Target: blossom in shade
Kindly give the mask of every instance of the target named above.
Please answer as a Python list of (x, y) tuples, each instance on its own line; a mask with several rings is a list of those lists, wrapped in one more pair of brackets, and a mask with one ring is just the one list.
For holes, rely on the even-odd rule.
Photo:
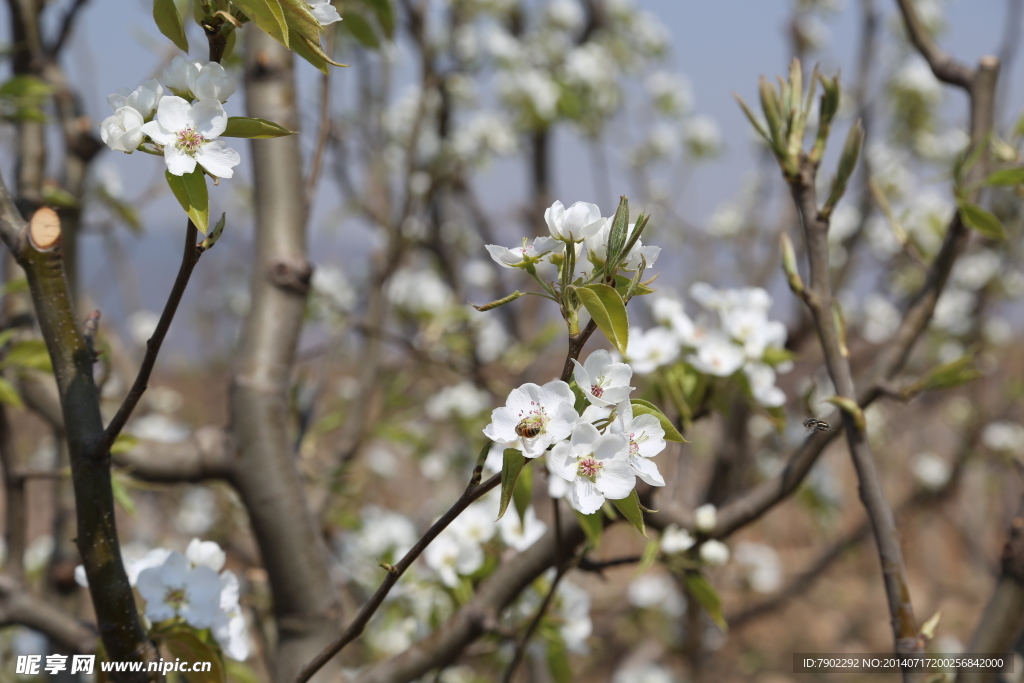
[(575, 396), (567, 383), (557, 380), (541, 386), (529, 382), (511, 391), (505, 405), (492, 411), (491, 421), (483, 431), (488, 438), (499, 443), (521, 442), (524, 455), (531, 458), (540, 456), (549, 446), (569, 437), (579, 416), (574, 407)]
[(633, 371), (628, 364), (613, 362), (610, 353), (602, 349), (592, 352), (582, 365), (576, 359), (572, 359), (575, 366), (574, 379), (591, 404), (602, 406), (614, 405), (628, 398), (633, 389), (629, 384)]
[(570, 500), (573, 507), (583, 514), (593, 514), (599, 510), (606, 499), (619, 500), (628, 496), (635, 486), (635, 475), (628, 461), (628, 442), (621, 434), (600, 434), (594, 425), (584, 423), (577, 426), (569, 442), (561, 442), (553, 449), (549, 459), (549, 467), (558, 475), (571, 483)]
[(172, 552), (161, 566), (144, 569), (138, 576), (137, 589), (146, 603), (145, 614), (153, 623), (180, 617), (191, 626), (198, 629), (211, 628), (219, 610), (221, 585), (217, 572), (208, 566), (203, 565), (193, 567), (185, 556), (177, 552)]

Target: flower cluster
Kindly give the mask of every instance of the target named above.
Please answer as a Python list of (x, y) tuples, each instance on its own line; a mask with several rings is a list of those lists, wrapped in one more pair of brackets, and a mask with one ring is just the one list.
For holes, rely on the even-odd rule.
[[(487, 250), (493, 260), (502, 267), (529, 269), (546, 260), (555, 264), (563, 258), (569, 245), (575, 250), (575, 254), (578, 260), (585, 245), (588, 260), (595, 269), (603, 266), (607, 258), (607, 245), (615, 216), (602, 217), (600, 208), (594, 203), (576, 202), (567, 208), (558, 200), (545, 211), (544, 217), (550, 236), (537, 237), (528, 245), (525, 237), (521, 246), (509, 248), (497, 245), (486, 245)], [(623, 270), (637, 270), (643, 257), (648, 267), (654, 264), (662, 248), (655, 246), (646, 246), (638, 238), (620, 266)], [(629, 224), (627, 241), (635, 228), (635, 224)]]
[(241, 161), (238, 152), (216, 139), (227, 130), (228, 117), (222, 105), (236, 90), (236, 80), (217, 62), (190, 61), (178, 55), (163, 72), (163, 84), (150, 78), (133, 91), (122, 89), (107, 97), (113, 113), (101, 123), (101, 138), (112, 150), (130, 153), (139, 150), (163, 155), (169, 172), (177, 176), (192, 173), (198, 165), (215, 177), (232, 178), (234, 167)]
[(770, 408), (781, 407), (786, 401), (785, 393), (775, 385), (776, 373), (788, 370), (789, 362), (775, 362), (786, 341), (786, 329), (783, 323), (767, 318), (772, 299), (762, 288), (716, 289), (705, 283), (695, 283), (690, 289), (690, 296), (705, 310), (695, 321), (688, 316), (681, 301), (661, 294), (651, 304), (652, 315), (661, 325), (648, 330), (631, 329), (626, 355), (633, 368), (640, 374), (650, 373), (681, 358), (699, 373), (714, 377), (729, 377), (742, 370), (750, 387), (751, 395), (758, 404)]
[[(189, 544), (184, 554), (164, 548), (155, 548), (136, 560), (125, 558), (125, 568), (131, 585), (135, 587), (145, 602), (145, 617), (154, 624), (178, 619), (196, 630), (208, 629), (228, 657), (242, 662), (249, 657), (249, 644), (246, 621), (239, 604), (239, 580), (231, 570), (222, 571), (226, 558), (225, 553), (217, 543), (194, 538)], [(75, 571), (75, 580), (84, 587), (88, 586), (84, 567), (79, 565)]]
[(629, 396), (633, 388), (628, 386), (633, 371), (628, 364), (615, 362), (608, 351), (599, 350), (592, 353), (583, 364), (575, 361), (574, 381), (589, 405), (581, 416), (574, 407), (576, 398), (570, 385), (562, 381), (553, 381), (541, 386), (529, 383), (512, 390), (504, 407), (496, 408), (483, 432), (489, 439), (508, 448), (520, 448), (526, 457), (535, 458), (550, 450), (547, 468), (564, 482), (554, 488), (554, 495), (567, 497), (573, 507), (584, 514), (593, 514), (599, 510), (606, 500), (618, 500), (628, 497), (635, 487), (637, 477), (652, 485), (663, 486), (665, 482), (651, 458), (665, 448), (665, 432), (656, 416), (646, 414), (635, 416)]

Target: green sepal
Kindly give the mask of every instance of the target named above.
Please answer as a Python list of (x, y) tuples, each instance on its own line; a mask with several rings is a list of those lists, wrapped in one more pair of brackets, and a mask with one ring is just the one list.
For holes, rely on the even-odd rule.
[(174, 175), (166, 171), (165, 176), (173, 194), (197, 229), (205, 235), (209, 226), (209, 199), (205, 176), (201, 168), (197, 165), (194, 172), (180, 176)]

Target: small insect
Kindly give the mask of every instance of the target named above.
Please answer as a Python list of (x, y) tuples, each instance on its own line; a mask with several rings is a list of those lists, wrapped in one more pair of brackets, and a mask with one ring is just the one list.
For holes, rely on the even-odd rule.
[(536, 437), (541, 433), (542, 427), (539, 422), (531, 420), (523, 420), (514, 428), (517, 435), (523, 438), (531, 439)]
[(814, 418), (806, 418), (803, 422), (803, 426), (809, 430), (809, 434), (817, 431), (830, 432), (836, 431), (837, 429), (830, 426), (827, 422)]

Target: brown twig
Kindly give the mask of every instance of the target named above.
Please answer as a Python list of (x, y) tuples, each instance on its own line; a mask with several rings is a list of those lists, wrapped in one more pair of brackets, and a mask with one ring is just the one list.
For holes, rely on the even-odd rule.
[(922, 23), (917, 13), (913, 0), (897, 0), (910, 40), (928, 63), (936, 78), (946, 83), (970, 90), (974, 75), (972, 69), (958, 61), (943, 51), (935, 42)]
[(179, 270), (153, 336), (147, 342), (146, 351), (135, 380), (132, 386), (117, 412), (106, 428), (102, 438), (95, 446), (90, 455), (94, 459), (105, 458), (111, 446), (123, 429), (148, 386), (148, 382), (160, 351), (195, 266), (198, 262), (202, 252), (197, 246), (198, 230), (191, 220), (188, 220), (185, 235), (184, 249)]

